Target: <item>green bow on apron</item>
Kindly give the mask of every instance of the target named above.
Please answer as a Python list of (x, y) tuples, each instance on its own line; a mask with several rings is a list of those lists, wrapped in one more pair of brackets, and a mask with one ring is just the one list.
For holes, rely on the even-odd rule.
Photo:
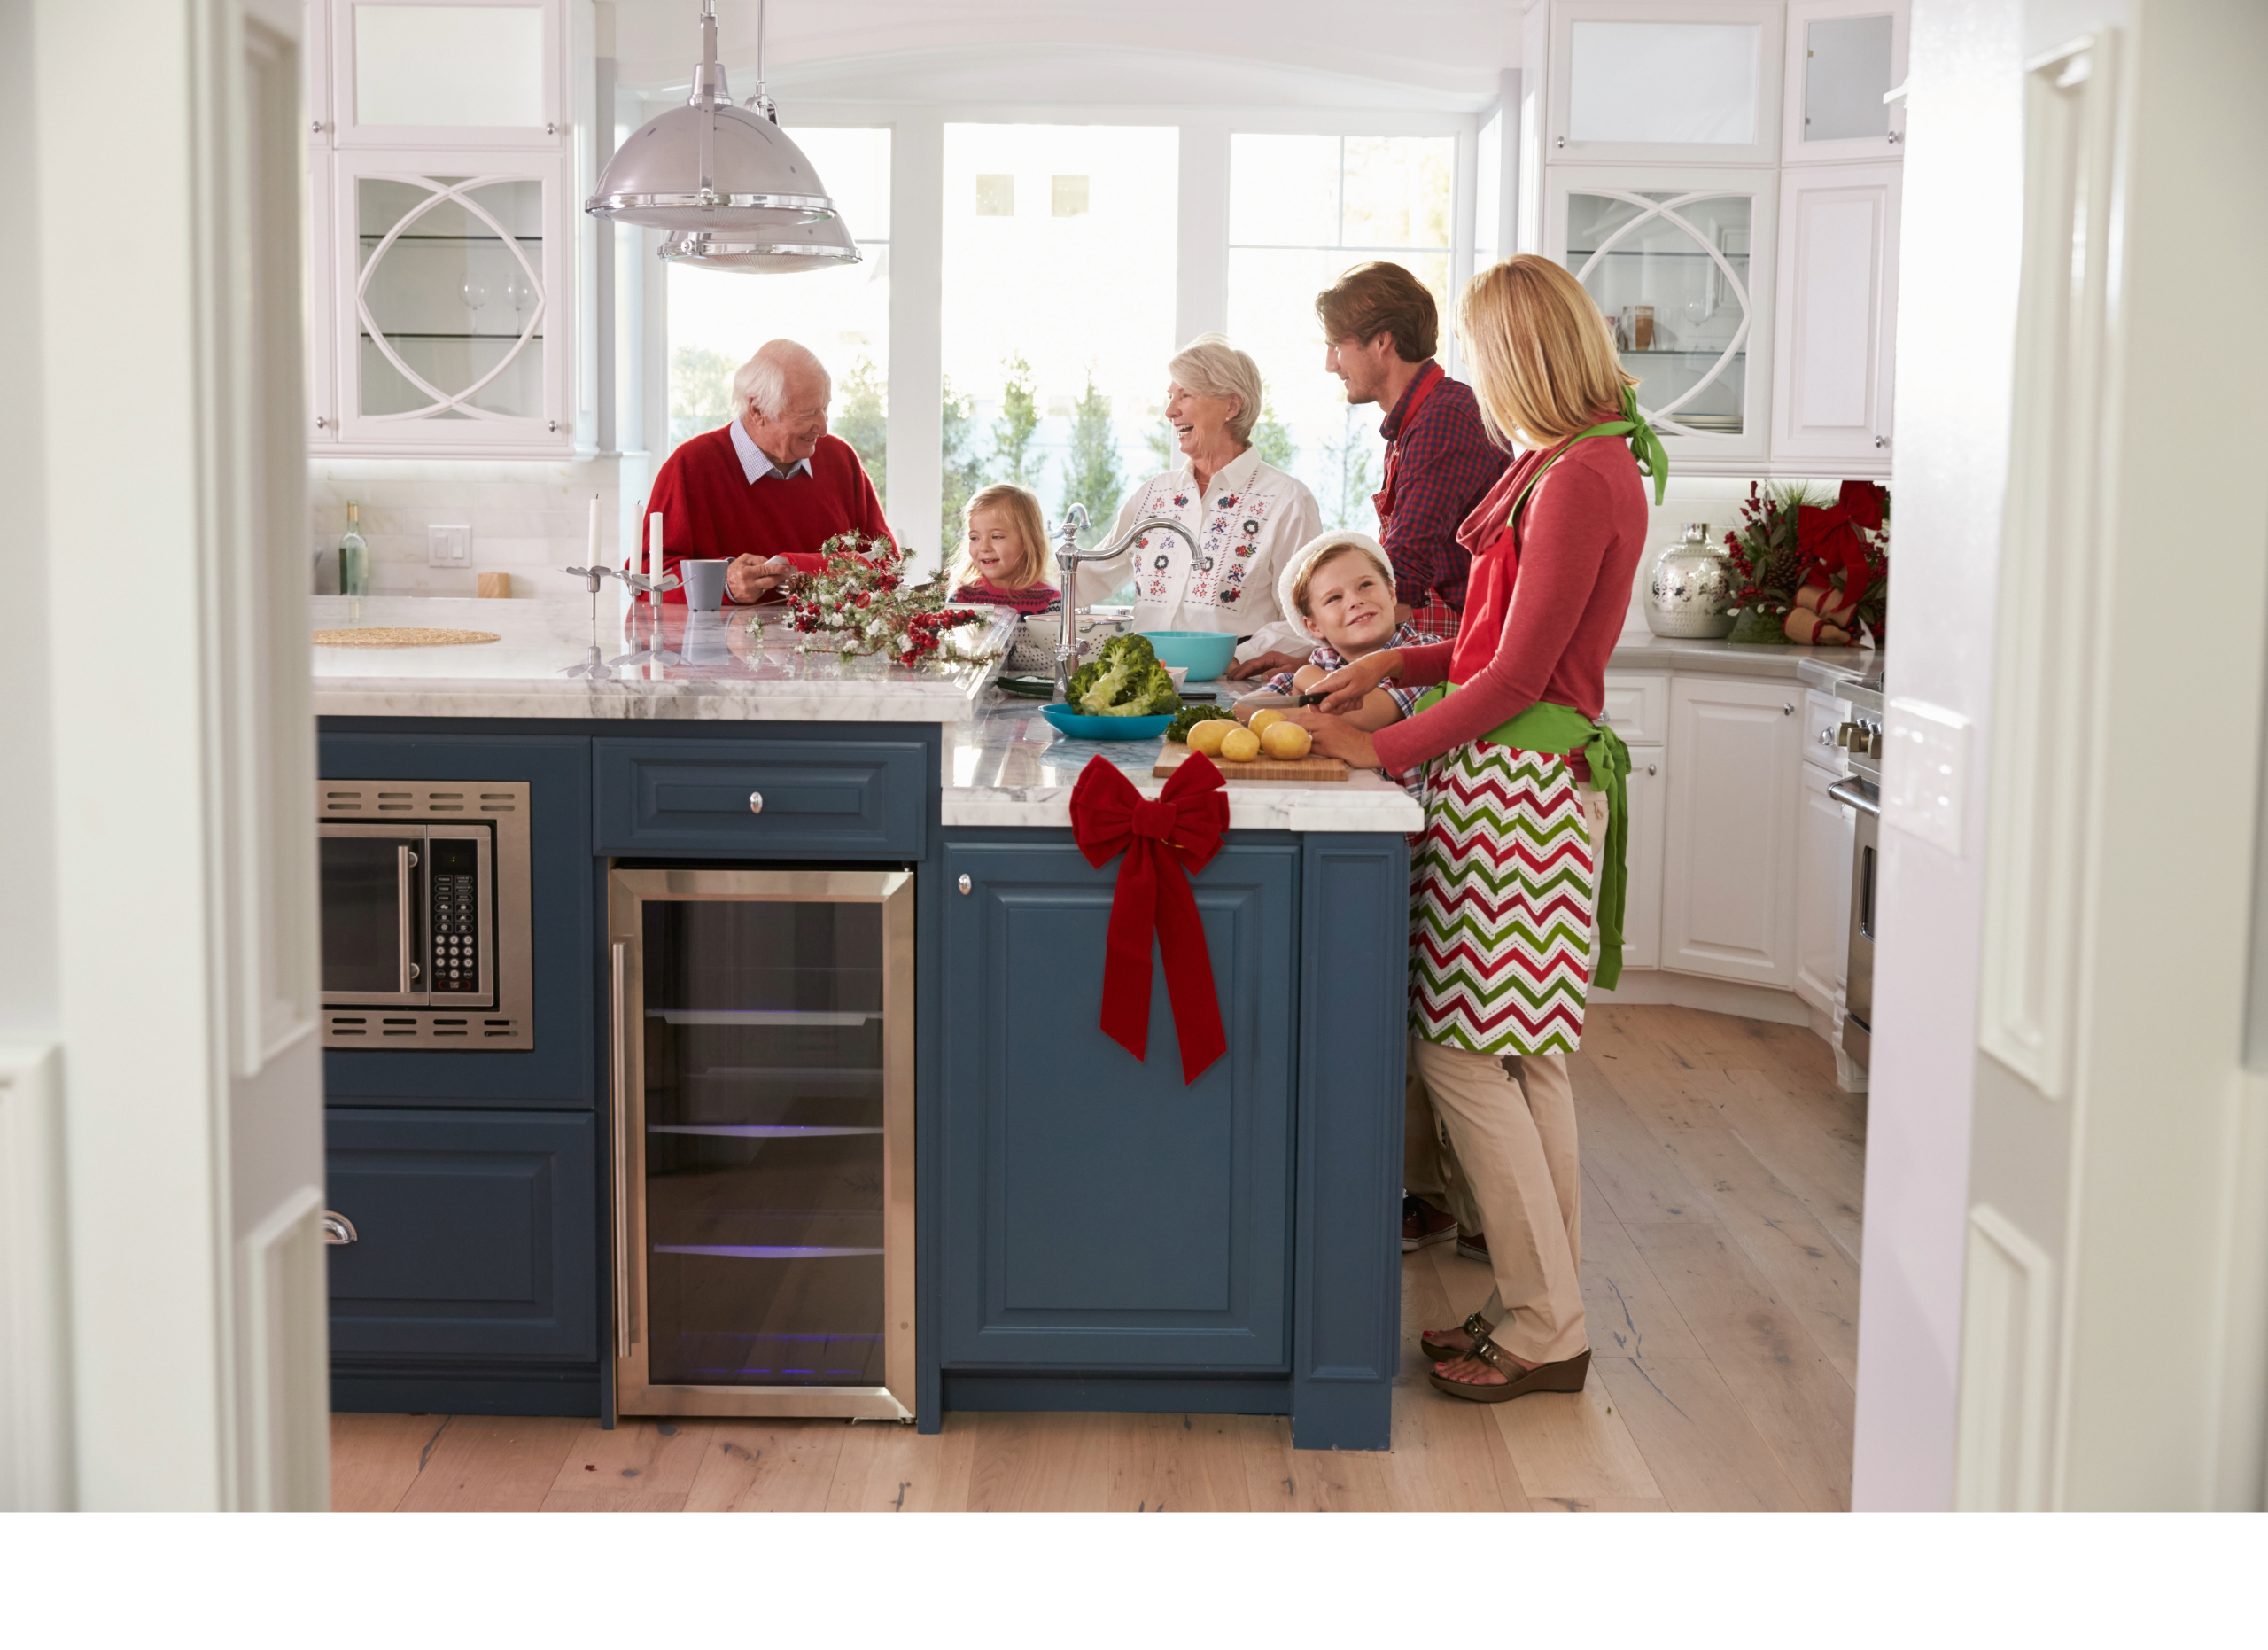
[[(1592, 785), (1604, 794), (1609, 807), (1606, 841), (1595, 848), (1597, 878), (1595, 913), (1596, 944), (1592, 982), (1603, 989), (1613, 990), (1620, 977), (1627, 892), (1627, 777), (1631, 764), (1627, 745), (1603, 720), (1596, 723), (1574, 707), (1539, 701), (1480, 737), (1489, 743), (1545, 754), (1565, 754), (1581, 750), (1589, 768)], [(1642, 473), (1651, 479), (1656, 504), (1662, 501), (1669, 463), (1656, 433), (1638, 412), (1633, 386), (1622, 389), (1623, 419), (1594, 424), (1569, 440), (1546, 459), (1516, 496), (1506, 520), (1509, 527), (1552, 463), (1577, 441), (1596, 436), (1627, 436)], [(1419, 713), (1458, 689), (1452, 684), (1433, 689), (1421, 697), (1411, 714)]]

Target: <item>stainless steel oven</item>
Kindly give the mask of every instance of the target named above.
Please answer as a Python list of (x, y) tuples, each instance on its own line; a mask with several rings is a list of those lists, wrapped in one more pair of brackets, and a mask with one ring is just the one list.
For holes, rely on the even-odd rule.
[(1852, 808), (1855, 816), (1841, 1047), (1848, 1060), (1863, 1070), (1871, 1064), (1872, 979), (1877, 919), (1883, 693), (1880, 672), (1869, 678), (1836, 687), (1836, 696), (1852, 704), (1852, 713), (1837, 731), (1836, 742), (1847, 751), (1851, 774), (1829, 788), (1829, 797)]
[(325, 1046), (527, 1050), (533, 1046), (529, 844), (529, 787), (524, 782), (323, 781), (318, 786), (322, 999)]

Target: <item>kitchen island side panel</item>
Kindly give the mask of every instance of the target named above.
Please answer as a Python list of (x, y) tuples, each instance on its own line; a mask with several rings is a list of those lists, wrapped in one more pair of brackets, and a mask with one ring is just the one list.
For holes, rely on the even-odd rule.
[(1391, 1447), (1391, 1388), (1398, 1365), (1402, 1117), (1406, 1052), (1409, 850), (1400, 834), (1309, 836), (1303, 840), (1299, 1023), (1292, 1398), (1294, 1447), (1382, 1450)]

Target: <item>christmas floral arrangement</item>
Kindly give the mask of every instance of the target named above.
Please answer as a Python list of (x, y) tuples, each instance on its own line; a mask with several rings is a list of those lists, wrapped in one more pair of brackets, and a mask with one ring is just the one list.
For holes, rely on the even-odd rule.
[(1736, 582), (1732, 602), (1742, 612), (1730, 640), (1751, 642), (1789, 642), (1845, 646), (1863, 627), (1877, 642), (1884, 641), (1887, 586), (1889, 491), (1873, 482), (1845, 481), (1832, 505), (1798, 483), (1763, 490), (1752, 483), (1739, 529), (1727, 535), (1726, 547)]
[(910, 668), (936, 661), (946, 631), (985, 622), (991, 616), (978, 609), (948, 605), (943, 582), (914, 584), (908, 580), (905, 553), (882, 538), (863, 541), (853, 532), (834, 536), (819, 548), (825, 568), (802, 583), (788, 596), (785, 623), (810, 639), (796, 642), (800, 652), (835, 651), (846, 658), (882, 654)]

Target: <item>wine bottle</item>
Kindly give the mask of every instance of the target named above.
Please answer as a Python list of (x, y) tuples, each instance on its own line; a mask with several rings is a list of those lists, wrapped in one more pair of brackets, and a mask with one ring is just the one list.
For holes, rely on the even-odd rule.
[(369, 549), (359, 531), (359, 504), (350, 500), (347, 509), (347, 527), (338, 545), (338, 577), (340, 595), (361, 597), (369, 595)]

